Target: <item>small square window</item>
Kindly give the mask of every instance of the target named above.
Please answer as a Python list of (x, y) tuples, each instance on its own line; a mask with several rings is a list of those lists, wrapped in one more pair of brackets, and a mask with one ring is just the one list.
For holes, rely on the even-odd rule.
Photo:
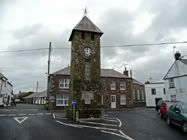
[(151, 90), (152, 95), (156, 95), (156, 90), (157, 89), (153, 88)]

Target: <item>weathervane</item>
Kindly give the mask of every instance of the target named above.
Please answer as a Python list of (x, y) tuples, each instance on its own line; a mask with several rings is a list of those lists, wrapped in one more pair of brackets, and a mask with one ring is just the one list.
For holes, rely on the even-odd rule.
[(84, 12), (83, 16), (87, 16), (88, 12), (87, 5), (84, 10), (83, 8)]

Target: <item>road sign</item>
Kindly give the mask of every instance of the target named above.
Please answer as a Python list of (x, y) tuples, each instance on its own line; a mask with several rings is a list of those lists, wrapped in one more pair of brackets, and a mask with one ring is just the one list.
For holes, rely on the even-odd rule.
[(73, 100), (72, 101), (72, 105), (75, 106), (77, 105), (77, 100), (75, 99)]
[(29, 118), (27, 117), (15, 117), (14, 119), (20, 124), (26, 120), (27, 119)]

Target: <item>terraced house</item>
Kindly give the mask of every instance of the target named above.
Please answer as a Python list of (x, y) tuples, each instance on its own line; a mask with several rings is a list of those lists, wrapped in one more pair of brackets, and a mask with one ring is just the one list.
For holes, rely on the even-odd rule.
[[(144, 84), (143, 84), (125, 74), (128, 73), (124, 71), (124, 74), (123, 74), (113, 69), (101, 69), (101, 101), (102, 107), (107, 108), (124, 108), (129, 107), (140, 106), (145, 105), (145, 89)], [(70, 66), (50, 74), (50, 92), (53, 94), (54, 98), (54, 109), (63, 108), (65, 108), (69, 106), (69, 102), (70, 79)]]

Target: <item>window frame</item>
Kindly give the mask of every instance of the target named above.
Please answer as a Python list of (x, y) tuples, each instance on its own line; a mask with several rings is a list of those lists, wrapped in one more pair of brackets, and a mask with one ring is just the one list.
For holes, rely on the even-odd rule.
[[(122, 95), (120, 95), (120, 105), (126, 105), (126, 95), (124, 94)], [(123, 97), (125, 98), (122, 98)]]
[[(69, 100), (69, 96), (65, 94), (61, 95), (56, 95), (56, 106), (69, 106), (69, 102), (68, 104)], [(63, 102), (61, 103), (57, 102), (59, 101)], [(62, 98), (59, 98), (60, 97)]]
[[(120, 90), (126, 90), (126, 81), (121, 79), (120, 82)], [(122, 82), (123, 82), (123, 83), (122, 84)]]
[[(151, 88), (151, 95), (156, 95), (156, 88)], [(154, 92), (153, 93), (153, 91), (154, 91)]]
[(69, 89), (69, 87), (70, 79), (68, 78), (62, 78), (64, 79), (60, 79), (59, 82), (59, 88), (62, 89)]
[(110, 87), (111, 90), (116, 90), (116, 82), (113, 78), (113, 80), (111, 80)]
[(175, 88), (175, 85), (174, 78), (170, 78), (169, 80), (168, 78), (169, 88)]

